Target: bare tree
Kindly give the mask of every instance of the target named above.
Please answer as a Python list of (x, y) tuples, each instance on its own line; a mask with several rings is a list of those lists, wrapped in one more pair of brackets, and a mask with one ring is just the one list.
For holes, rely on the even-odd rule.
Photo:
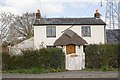
[(35, 13), (26, 13), (22, 14), (22, 16), (18, 16), (20, 15), (14, 17), (14, 19), (13, 23), (10, 24), (9, 34), (7, 38), (7, 41), (12, 45), (16, 44), (26, 39), (28, 39), (34, 36), (33, 24), (35, 20)]
[(3, 12), (1, 12), (0, 17), (0, 25), (1, 23), (0, 28), (0, 36), (1, 42), (6, 41), (10, 43), (10, 44), (14, 44), (12, 43), (16, 44), (20, 42), (21, 41), (20, 38), (24, 39), (22, 40), (27, 39), (33, 37), (34, 33), (33, 26), (33, 24), (35, 20), (35, 13), (26, 13), (21, 15), (23, 16), (16, 16), (8, 12), (7, 13)]
[(6, 39), (7, 38), (10, 26), (11, 22), (12, 23), (14, 16), (15, 15), (9, 12), (1, 12), (0, 15), (0, 40), (1, 42), (0, 43), (4, 42)]
[(24, 37), (22, 38), (27, 39), (33, 37), (34, 33), (33, 26), (33, 24), (35, 20), (35, 14), (33, 13), (26, 13), (21, 16), (19, 16), (15, 17), (15, 20), (13, 24), (12, 23), (13, 26), (11, 27), (15, 27), (14, 28), (18, 33), (19, 38), (20, 37)]

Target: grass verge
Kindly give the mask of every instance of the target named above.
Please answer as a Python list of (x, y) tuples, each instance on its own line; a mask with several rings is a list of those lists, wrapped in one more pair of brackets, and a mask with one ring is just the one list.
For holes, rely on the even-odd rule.
[(99, 69), (96, 69), (86, 68), (81, 71), (105, 71), (103, 72), (110, 71), (118, 71), (118, 68), (109, 68), (103, 67)]
[(30, 69), (22, 69), (8, 70), (2, 72), (5, 73), (20, 73), (31, 74), (35, 74), (46, 73), (59, 72), (65, 71), (65, 69), (58, 69), (60, 68), (55, 69), (51, 69), (39, 68), (32, 68)]

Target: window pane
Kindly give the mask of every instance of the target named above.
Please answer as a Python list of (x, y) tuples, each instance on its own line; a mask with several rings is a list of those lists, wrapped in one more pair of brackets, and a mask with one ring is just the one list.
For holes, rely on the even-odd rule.
[(51, 28), (47, 27), (47, 37), (51, 36)]
[(56, 37), (56, 27), (54, 26), (48, 26), (46, 30), (48, 31), (46, 31), (47, 37)]
[(52, 27), (52, 36), (55, 37), (56, 35), (56, 28), (54, 27)]
[(90, 26), (82, 26), (82, 30), (81, 28), (82, 32), (81, 30), (82, 34), (82, 37), (90, 37), (91, 35), (91, 31)]

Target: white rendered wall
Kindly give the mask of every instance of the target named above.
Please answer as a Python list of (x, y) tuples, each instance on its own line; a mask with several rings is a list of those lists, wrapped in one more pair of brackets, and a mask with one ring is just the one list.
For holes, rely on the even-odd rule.
[(13, 46), (9, 47), (9, 53), (12, 54), (21, 54), (21, 50), (33, 49), (34, 47), (34, 38), (32, 36), (32, 38), (25, 40), (22, 42)]
[(81, 37), (84, 39), (89, 43), (87, 44), (100, 44), (100, 43), (104, 44), (105, 42), (105, 37), (104, 26), (91, 26), (91, 37)]
[[(54, 38), (47, 38), (46, 35), (46, 26), (34, 26), (34, 44), (35, 48), (39, 48), (41, 44), (45, 47), (47, 46), (54, 45), (52, 44), (56, 41), (55, 40), (59, 38), (63, 33), (60, 33), (63, 31), (71, 26), (72, 25), (68, 26), (70, 25), (65, 26), (67, 25), (57, 25), (56, 28), (56, 37)], [(98, 25), (94, 26), (96, 25), (91, 25), (91, 37), (82, 37), (81, 34), (81, 26), (79, 25), (75, 25), (77, 26), (74, 26), (70, 29), (73, 30), (75, 32), (88, 42), (88, 44), (96, 44), (103, 43), (104, 45), (105, 41), (104, 28), (104, 25)]]

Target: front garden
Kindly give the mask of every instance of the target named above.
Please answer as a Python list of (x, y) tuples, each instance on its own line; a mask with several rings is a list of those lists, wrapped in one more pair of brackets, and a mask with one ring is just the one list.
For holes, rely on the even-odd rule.
[(62, 50), (63, 49), (54, 48), (50, 49), (46, 49), (45, 48), (37, 50), (31, 49), (23, 51), (22, 50), (22, 54), (20, 55), (10, 55), (6, 53), (5, 52), (2, 56), (2, 68), (3, 72), (16, 73), (42, 73), (57, 72), (64, 71), (65, 69), (65, 55)]
[(90, 45), (86, 47), (85, 52), (86, 57), (85, 55), (86, 59), (85, 58), (86, 65), (86, 70), (93, 70), (108, 71), (114, 71), (118, 70), (119, 65), (120, 61), (119, 59), (120, 57), (120, 44), (106, 44), (102, 45), (101, 43), (101, 45), (97, 45), (93, 44), (95, 45)]
[[(3, 73), (27, 73), (31, 74), (46, 73), (57, 72), (66, 71), (65, 68), (65, 53), (61, 50), (63, 49), (55, 48), (47, 49), (43, 48), (43, 49), (36, 50), (32, 49), (26, 50), (24, 52), (23, 50), (21, 55), (10, 55), (7, 53), (3, 53), (2, 56), (2, 69)], [(120, 45), (114, 44), (107, 44), (103, 45), (90, 45), (85, 48), (85, 60), (86, 68), (83, 70), (92, 71), (117, 71), (119, 66), (118, 63), (119, 65), (120, 59), (119, 61), (120, 53)]]

